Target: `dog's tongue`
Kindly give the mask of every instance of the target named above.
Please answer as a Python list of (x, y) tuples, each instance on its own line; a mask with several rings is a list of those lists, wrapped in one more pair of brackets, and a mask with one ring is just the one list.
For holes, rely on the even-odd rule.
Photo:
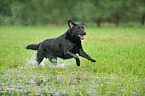
[(81, 38), (79, 39), (84, 39), (84, 35), (77, 35)]

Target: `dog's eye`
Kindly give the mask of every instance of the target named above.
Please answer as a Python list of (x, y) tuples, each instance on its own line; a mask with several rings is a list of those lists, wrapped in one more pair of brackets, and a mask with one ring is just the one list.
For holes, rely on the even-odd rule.
[(85, 28), (82, 26), (77, 28), (80, 30)]
[(82, 29), (85, 29), (83, 28), (85, 27), (81, 26)]

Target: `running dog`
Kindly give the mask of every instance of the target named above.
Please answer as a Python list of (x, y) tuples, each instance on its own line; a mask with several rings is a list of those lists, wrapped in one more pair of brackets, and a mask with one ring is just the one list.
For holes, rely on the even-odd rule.
[(80, 66), (80, 60), (78, 56), (75, 54), (79, 54), (79, 56), (81, 56), (93, 62), (96, 62), (96, 60), (91, 58), (90, 56), (85, 53), (82, 47), (81, 40), (85, 38), (84, 37), (86, 34), (85, 30), (84, 32), (84, 27), (85, 23), (83, 22), (77, 24), (75, 23), (71, 20), (69, 20), (68, 23), (69, 29), (62, 35), (56, 38), (48, 39), (47, 39), (42, 42), (38, 44), (31, 44), (26, 47), (26, 49), (38, 50), (37, 52), (37, 56), (36, 60), (38, 63), (39, 65), (43, 60), (45, 58), (49, 58), (49, 59), (53, 64), (57, 64), (57, 57), (64, 59), (66, 59), (75, 58), (77, 66)]

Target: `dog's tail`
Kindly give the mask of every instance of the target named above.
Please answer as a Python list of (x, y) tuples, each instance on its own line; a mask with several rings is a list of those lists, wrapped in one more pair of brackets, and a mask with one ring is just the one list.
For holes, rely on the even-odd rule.
[(26, 49), (38, 50), (40, 43), (38, 44), (31, 44), (26, 47)]

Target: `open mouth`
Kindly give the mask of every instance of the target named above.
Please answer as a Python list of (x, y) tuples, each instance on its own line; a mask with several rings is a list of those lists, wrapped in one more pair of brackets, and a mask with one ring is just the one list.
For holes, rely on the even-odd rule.
[(81, 38), (80, 39), (84, 40), (82, 39), (84, 39), (84, 35), (79, 35), (77, 36)]

